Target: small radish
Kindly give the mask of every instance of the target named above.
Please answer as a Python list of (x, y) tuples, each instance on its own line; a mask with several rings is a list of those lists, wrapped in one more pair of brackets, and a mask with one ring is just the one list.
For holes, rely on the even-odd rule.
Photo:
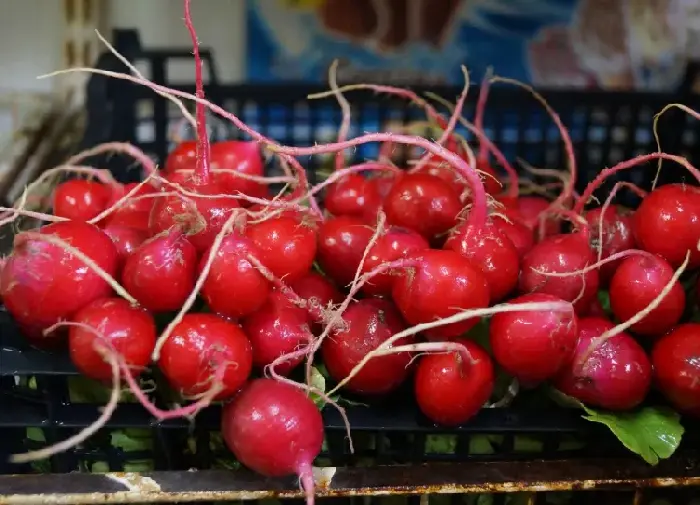
[[(324, 340), (321, 349), (323, 361), (331, 377), (339, 382), (349, 376), (354, 367), (370, 352), (374, 350), (395, 334), (405, 329), (405, 324), (392, 302), (379, 299), (364, 299), (350, 306), (342, 315), (344, 325)], [(381, 395), (389, 393), (399, 387), (409, 374), (412, 357), (411, 353), (403, 352), (380, 356), (369, 361), (344, 387), (351, 392), (367, 395)], [(397, 342), (393, 346), (409, 345), (415, 343), (412, 336)]]
[(0, 276), (0, 295), (6, 309), (29, 337), (40, 337), (42, 330), (62, 320), (69, 319), (74, 313), (95, 300), (109, 296), (112, 290), (109, 284), (80, 258), (58, 245), (42, 239), (44, 235), (62, 240), (87, 257), (110, 276), (115, 276), (118, 266), (118, 253), (110, 238), (96, 226), (77, 221), (67, 221), (50, 224), (31, 232), (23, 232), (15, 236), (14, 250), (5, 260)]
[(591, 270), (581, 275), (573, 275), (564, 277), (547, 275), (547, 273), (564, 273), (577, 272), (596, 262), (596, 258), (589, 246), (586, 232), (577, 232), (570, 234), (549, 236), (537, 244), (522, 258), (521, 271), (518, 288), (521, 293), (545, 293), (573, 303), (577, 311), (585, 311), (597, 294), (599, 283), (599, 275), (597, 270)]
[(679, 410), (695, 417), (700, 417), (700, 323), (687, 323), (678, 326), (657, 341), (652, 352), (655, 383), (669, 401)]
[(593, 341), (616, 326), (608, 320), (600, 317), (585, 317), (578, 320), (578, 342), (573, 359), (554, 380), (555, 387), (564, 393), (575, 398), (588, 405), (616, 411), (633, 409), (643, 401), (649, 391), (651, 380), (651, 364), (643, 348), (629, 335), (623, 332), (608, 338), (586, 356)]
[(316, 225), (285, 216), (271, 218), (249, 226), (246, 232), (248, 236), (258, 249), (258, 259), (277, 277), (281, 278), (286, 282), (291, 282), (305, 275), (310, 269), (313, 264), (317, 248)]
[[(109, 216), (106, 219), (107, 226), (122, 226), (132, 228), (144, 232), (148, 232), (150, 215), (154, 203), (154, 199), (146, 198), (137, 198), (147, 195), (157, 193), (157, 189), (150, 185), (146, 184), (141, 186), (131, 199), (121, 205)], [(138, 185), (135, 183), (130, 184), (126, 184), (120, 194), (114, 194), (108, 207), (114, 204), (122, 197), (134, 189)]]
[[(427, 163), (413, 171), (410, 173), (425, 174), (437, 177), (449, 184), (461, 195), (470, 188), (467, 183), (458, 172), (453, 169), (450, 165), (441, 160), (431, 157)], [(486, 188), (486, 181), (484, 181), (484, 185)]]
[[(309, 271), (302, 277), (290, 283), (290, 287), (298, 296), (307, 302), (308, 307), (326, 310), (332, 305), (338, 305), (343, 302), (344, 296), (328, 278), (316, 272)], [(321, 321), (316, 321), (312, 315), (312, 311), (306, 310), (309, 324), (313, 323), (313, 329), (315, 333), (319, 328)]]
[(96, 300), (76, 313), (72, 321), (95, 329), (107, 342), (103, 342), (94, 332), (78, 326), (70, 326), (69, 331), (69, 347), (71, 360), (83, 375), (98, 381), (110, 381), (112, 376), (111, 366), (99, 350), (101, 345), (115, 351), (136, 376), (149, 364), (156, 340), (156, 327), (152, 316), (145, 310), (131, 306), (126, 300), (119, 298), (106, 298)]
[(534, 245), (534, 234), (533, 230), (525, 225), (522, 221), (514, 220), (507, 220), (497, 215), (492, 216), (494, 226), (504, 235), (510, 239), (517, 251), (519, 258), (522, 258), (525, 254), (531, 250)]
[[(572, 360), (578, 337), (577, 318), (573, 311), (569, 312), (520, 311), (496, 313), (491, 320), (489, 328), (490, 343), (495, 360), (510, 374), (517, 378), (525, 386), (533, 386), (554, 376)], [(561, 302), (561, 299), (549, 294), (535, 293), (514, 298), (508, 303)]]
[[(222, 388), (214, 398), (220, 400), (233, 396), (241, 388), (248, 378), (252, 369), (252, 349), (248, 338), (237, 324), (225, 320), (213, 314), (201, 313), (189, 313), (184, 315), (181, 321), (177, 324), (164, 344), (157, 364), (171, 385), (183, 395), (189, 397), (202, 394), (217, 386)], [(220, 384), (213, 384), (212, 380), (221, 367), (225, 368)]]
[(257, 379), (248, 384), (233, 401), (225, 406), (222, 413), (222, 436), (227, 446), (241, 463), (252, 470), (267, 477), (280, 477), (297, 474), (307, 497), (307, 505), (314, 505), (314, 482), (312, 465), (321, 450), (324, 437), (323, 419), (317, 407), (303, 392), (288, 384), (269, 379)]
[(484, 185), (485, 191), (491, 195), (499, 195), (503, 190), (503, 186), (497, 174), (487, 159), (479, 158), (477, 161), (477, 168), (481, 173)]
[(379, 208), (381, 204), (382, 197), (376, 184), (371, 183), (369, 179), (360, 174), (355, 173), (351, 173), (329, 186), (324, 197), (324, 205), (327, 211), (336, 216), (345, 215), (361, 218)]
[(490, 355), (477, 344), (464, 338), (455, 341), (464, 345), (470, 353), (473, 362), (456, 352), (428, 354), (420, 358), (416, 368), (414, 389), (417, 403), (422, 413), (432, 421), (443, 426), (455, 426), (465, 423), (475, 415), (489, 399), (493, 391), (495, 376), (493, 364)]
[(700, 250), (698, 250), (698, 237), (700, 237), (700, 188), (685, 184), (669, 184), (657, 188), (645, 197), (634, 214), (633, 221), (634, 235), (639, 248), (662, 257), (674, 268), (679, 267), (684, 261), (687, 251), (691, 251), (688, 268), (693, 269), (700, 266)]
[(350, 283), (354, 278), (356, 271), (360, 264), (366, 248), (374, 234), (373, 230), (361, 219), (348, 216), (338, 216), (327, 220), (320, 225), (318, 235), (318, 244), (317, 259), (323, 271), (340, 286), (344, 286)]
[(468, 223), (464, 223), (453, 229), (443, 247), (454, 251), (465, 257), (482, 272), (489, 285), (491, 303), (499, 302), (514, 290), (517, 285), (520, 271), (520, 262), (517, 250), (509, 238), (504, 235), (491, 222), (487, 222), (483, 227), (476, 228)]
[[(253, 313), (262, 307), (270, 294), (271, 286), (269, 282), (248, 259), (249, 255), (259, 259), (260, 251), (250, 239), (237, 233), (232, 233), (224, 237), (212, 263), (211, 268), (201, 290), (202, 297), (213, 312), (226, 317), (235, 318), (243, 317)], [(200, 274), (208, 260), (211, 250), (207, 250), (202, 256), (199, 265)]]
[[(452, 251), (446, 250), (427, 250), (411, 254), (406, 260), (412, 260), (419, 265), (406, 268), (395, 280), (392, 291), (392, 297), (406, 321), (412, 325), (434, 321), (468, 309), (483, 308), (489, 306), (489, 289), (487, 281), (483, 274), (464, 257)], [(455, 338), (472, 328), (479, 320), (473, 318), (456, 323), (452, 323), (428, 330), (424, 333), (430, 340), (439, 340)]]
[[(605, 259), (614, 254), (627, 250), (632, 249), (636, 246), (632, 230), (632, 212), (624, 207), (615, 205), (607, 208), (604, 216), (602, 207), (596, 208), (586, 212), (585, 217), (590, 227), (592, 247), (595, 254), (599, 255), (598, 249), (603, 248), (599, 259)], [(622, 260), (602, 264), (599, 270), (601, 283), (607, 285)], [(599, 232), (602, 221), (602, 244), (600, 242)]]
[[(264, 167), (259, 145), (255, 142), (245, 141), (229, 141), (214, 142), (211, 146), (210, 154), (212, 167), (227, 170), (233, 170), (248, 175), (260, 177), (264, 176)], [(255, 198), (265, 198), (269, 193), (266, 185), (239, 177), (234, 174), (218, 172), (215, 178), (216, 182), (222, 187), (225, 193), (234, 194), (238, 192)]]
[(183, 170), (194, 170), (197, 162), (196, 158), (197, 144), (195, 141), (182, 141), (168, 155), (164, 167), (164, 171), (169, 174), (170, 174)]
[(117, 251), (122, 262), (144, 242), (150, 237), (147, 233), (134, 228), (119, 225), (109, 224), (102, 229), (110, 238), (116, 247)]
[[(410, 229), (392, 226), (380, 236), (370, 249), (364, 262), (362, 272), (367, 273), (384, 263), (388, 263), (408, 256), (409, 253), (430, 249), (429, 243), (418, 233)], [(374, 276), (364, 284), (362, 289), (366, 294), (374, 296), (387, 296), (391, 294), (394, 278), (390, 273), (383, 273)]]
[[(623, 260), (610, 281), (610, 299), (612, 311), (619, 320), (626, 321), (645, 308), (660, 294), (663, 289), (671, 280), (674, 273), (672, 268), (665, 260), (658, 256), (636, 255)], [(660, 302), (659, 306), (655, 308), (641, 320), (630, 327), (630, 331), (636, 334), (646, 336), (659, 336), (671, 329), (681, 318), (685, 309), (686, 296), (680, 282), (676, 281), (667, 296)]]
[(154, 312), (165, 312), (179, 310), (194, 287), (197, 264), (197, 254), (195, 248), (176, 227), (168, 232), (155, 236), (145, 242), (127, 257), (120, 277), (126, 290), (145, 308)]
[(543, 197), (533, 196), (522, 196), (517, 199), (517, 209), (519, 216), (521, 216), (522, 222), (535, 231), (537, 237), (539, 234), (539, 230), (543, 219), (545, 220), (544, 229), (544, 236), (551, 236), (561, 233), (561, 223), (554, 218), (549, 217), (545, 218), (543, 214), (550, 206), (550, 202)]
[(458, 215), (462, 208), (459, 191), (448, 183), (436, 176), (420, 173), (414, 173), (405, 175), (396, 181), (384, 201), (383, 207), (388, 223), (394, 225), (415, 230), (429, 240), (433, 240), (436, 236), (444, 233), (454, 227)]
[(54, 215), (76, 221), (88, 221), (95, 217), (107, 208), (111, 200), (112, 190), (108, 185), (95, 181), (80, 179), (72, 179), (57, 185), (53, 194), (52, 206)]
[[(308, 318), (305, 310), (291, 305), (286, 297), (280, 293), (276, 292), (270, 295), (264, 305), (258, 310), (247, 316), (242, 322), (242, 327), (251, 342), (253, 364), (261, 370), (281, 356), (292, 353), (307, 346), (313, 338), (308, 323)], [(278, 374), (286, 376), (298, 365), (303, 361), (302, 355), (275, 366), (275, 370)]]

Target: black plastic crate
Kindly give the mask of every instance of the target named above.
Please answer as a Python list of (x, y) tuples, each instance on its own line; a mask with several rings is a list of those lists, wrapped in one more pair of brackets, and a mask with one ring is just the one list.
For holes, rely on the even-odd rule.
[[(484, 410), (465, 426), (454, 430), (439, 429), (422, 418), (410, 402), (347, 408), (359, 452), (348, 454), (342, 421), (331, 407), (324, 410), (327, 432), (326, 462), (338, 467), (359, 468), (369, 460), (374, 464), (464, 463), (463, 471), (484, 471), (483, 483), (495, 469), (503, 468), (506, 475), (520, 464), (523, 470), (530, 465), (542, 465), (541, 481), (554, 480), (557, 461), (568, 460), (572, 479), (604, 480), (601, 472), (606, 469), (609, 480), (629, 466), (635, 470), (619, 478), (621, 488), (656, 484), (650, 479), (699, 475), (695, 461), (700, 434), (697, 423), (687, 423), (685, 441), (672, 461), (652, 470), (640, 464), (602, 427), (582, 420), (579, 412), (551, 407), (544, 410), (523, 394), (509, 408)], [(69, 384), (77, 375), (67, 358), (31, 349), (25, 344), (7, 314), (0, 311), (0, 473), (31, 473), (35, 468), (8, 465), (2, 455), (62, 440), (90, 423), (98, 415), (96, 402), (77, 403), (70, 397)], [(104, 430), (81, 448), (52, 457), (42, 470), (61, 473), (98, 468), (113, 471), (137, 469), (164, 471), (221, 468), (221, 447), (216, 438), (219, 410), (213, 406), (200, 414), (193, 429), (184, 419), (157, 423), (137, 404), (123, 404)], [(584, 185), (604, 167), (626, 158), (657, 150), (651, 130), (654, 115), (667, 103), (682, 102), (692, 107), (697, 98), (687, 95), (546, 91), (542, 92), (570, 129), (577, 156), (580, 185)], [(307, 101), (306, 96), (323, 88), (298, 84), (270, 86), (224, 85), (217, 80), (211, 52), (202, 51), (210, 70), (209, 99), (234, 113), (262, 133), (286, 145), (312, 145), (320, 136), (331, 141), (341, 117), (334, 99)], [(168, 128), (178, 117), (178, 110), (146, 88), (95, 75), (88, 81), (88, 123), (83, 148), (107, 141), (131, 141), (162, 163), (169, 149)], [(512, 162), (520, 156), (536, 167), (564, 168), (562, 144), (558, 132), (537, 101), (522, 90), (498, 85), (492, 90), (485, 121), (487, 133)], [(360, 92), (350, 92), (354, 123), (350, 135), (379, 130), (389, 120), (404, 122), (423, 119), (423, 112), (397, 99)], [(672, 110), (659, 121), (663, 150), (685, 156), (692, 162), (700, 160), (696, 121)], [(116, 48), (130, 60), (148, 63), (151, 79), (167, 84), (167, 63), (174, 59), (191, 59), (190, 51), (143, 50), (133, 31), (116, 32)], [(135, 451), (110, 445), (110, 438), (136, 428), (152, 434), (152, 445)], [(106, 157), (92, 162), (111, 169), (120, 180), (136, 180), (139, 175), (128, 169), (132, 162), (121, 157)], [(655, 171), (655, 162), (625, 173), (622, 178), (644, 185)], [(685, 180), (684, 170), (666, 161), (662, 180)], [(126, 69), (108, 53), (97, 62), (102, 68), (121, 71)], [(223, 124), (213, 129), (215, 138), (240, 138), (237, 132)], [(312, 181), (323, 160), (302, 158)], [(376, 155), (376, 145), (354, 151), (357, 160)], [(428, 90), (454, 101), (460, 88)], [(27, 428), (40, 428), (45, 441), (28, 441)], [(449, 435), (449, 448), (435, 447), (434, 435)], [(193, 84), (171, 86), (192, 93)], [(523, 489), (538, 490), (536, 482), (532, 479)], [(490, 451), (477, 450), (487, 440)], [(464, 115), (473, 112), (473, 98)], [(164, 398), (155, 397), (163, 407)]]

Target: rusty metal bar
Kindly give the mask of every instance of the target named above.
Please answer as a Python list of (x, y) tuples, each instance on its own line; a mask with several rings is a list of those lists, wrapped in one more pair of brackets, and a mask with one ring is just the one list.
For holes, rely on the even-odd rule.
[[(517, 462), (475, 462), (363, 468), (331, 468), (317, 469), (317, 493), (318, 497), (476, 493), (531, 492), (577, 490), (631, 490), (656, 487), (700, 486), (700, 468), (696, 458), (673, 458), (653, 467), (637, 459), (611, 459)], [(87, 504), (152, 503), (299, 498), (301, 494), (296, 479), (267, 479), (246, 471), (235, 472), (208, 470), (204, 471), (169, 471), (146, 473), (72, 474), (53, 474), (0, 476), (0, 505), (57, 504), (76, 505)]]

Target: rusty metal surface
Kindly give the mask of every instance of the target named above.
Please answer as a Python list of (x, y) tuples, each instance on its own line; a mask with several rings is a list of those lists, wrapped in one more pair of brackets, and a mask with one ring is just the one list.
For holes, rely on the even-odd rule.
[[(320, 497), (410, 494), (541, 491), (586, 490), (610, 489), (619, 490), (659, 487), (700, 486), (700, 465), (696, 459), (676, 458), (652, 467), (636, 459), (601, 459), (568, 461), (502, 462), (481, 462), (359, 468), (318, 468), (316, 494)], [(151, 503), (239, 500), (255, 500), (265, 498), (297, 498), (301, 496), (296, 479), (267, 479), (245, 471), (211, 471), (90, 474), (55, 474), (0, 476), (0, 505), (52, 504)]]

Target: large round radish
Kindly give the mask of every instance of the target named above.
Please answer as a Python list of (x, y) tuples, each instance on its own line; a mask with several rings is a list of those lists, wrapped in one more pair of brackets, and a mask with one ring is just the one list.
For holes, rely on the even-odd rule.
[(58, 238), (84, 254), (109, 275), (115, 276), (118, 266), (118, 256), (116, 248), (108, 236), (95, 226), (79, 221), (67, 221), (50, 224), (30, 233), (20, 233), (15, 238), (15, 246), (12, 252), (5, 260), (0, 276), (0, 294), (6, 309), (29, 337), (41, 337), (41, 331), (61, 320), (69, 319), (74, 313), (96, 299), (108, 296), (113, 290), (97, 273), (79, 258), (59, 246), (34, 237), (33, 234), (49, 235)]
[(379, 193), (378, 187), (365, 177), (359, 174), (349, 174), (331, 185), (326, 192), (324, 199), (324, 205), (327, 211), (336, 216), (345, 215), (362, 218), (369, 214), (381, 205), (382, 196)]
[[(603, 216), (602, 207), (593, 209), (587, 212), (585, 216), (590, 228), (592, 248), (597, 257), (599, 253), (599, 248), (603, 250), (600, 259), (605, 259), (614, 254), (627, 250), (635, 248), (635, 242), (632, 227), (632, 211), (621, 206), (609, 206)], [(602, 284), (607, 285), (615, 271), (622, 261), (620, 260), (601, 265), (599, 272)], [(602, 221), (602, 244), (599, 235)]]
[(582, 275), (578, 274), (563, 277), (546, 275), (546, 273), (569, 273), (579, 271), (594, 263), (596, 259), (583, 232), (572, 234), (549, 236), (537, 244), (523, 257), (521, 265), (521, 273), (518, 286), (521, 293), (546, 293), (566, 301), (573, 302), (577, 312), (586, 310), (597, 293), (599, 284), (599, 275), (597, 270), (591, 270)]
[[(379, 299), (364, 299), (350, 306), (342, 315), (345, 324), (324, 340), (321, 348), (323, 360), (330, 375), (339, 382), (349, 376), (354, 367), (359, 364), (368, 353), (376, 349), (395, 334), (405, 329), (405, 324), (392, 302)], [(379, 395), (388, 393), (400, 386), (410, 372), (409, 366), (412, 358), (412, 353), (394, 353), (371, 359), (344, 387), (352, 392), (368, 395)], [(397, 342), (394, 346), (408, 345), (414, 343), (414, 338), (408, 337)]]
[(322, 417), (315, 404), (301, 391), (288, 384), (269, 379), (258, 379), (253, 381), (230, 403), (224, 407), (222, 414), (222, 436), (227, 446), (241, 463), (252, 470), (267, 477), (279, 477), (297, 474), (307, 495), (307, 505), (313, 502), (314, 484), (312, 469), (313, 462), (321, 450), (324, 437), (324, 429)]
[[(161, 349), (158, 365), (170, 384), (185, 396), (201, 395), (216, 385), (221, 388), (215, 398), (219, 400), (233, 396), (248, 379), (252, 368), (252, 350), (250, 342), (240, 327), (215, 315), (206, 313), (187, 313), (175, 327)], [(220, 384), (216, 379), (218, 374), (221, 378)]]
[(700, 188), (685, 184), (669, 184), (657, 188), (645, 197), (634, 215), (633, 222), (633, 228), (636, 241), (640, 248), (649, 252), (660, 255), (674, 268), (679, 267), (683, 262), (688, 251), (692, 251), (688, 265), (691, 269), (700, 266), (700, 251), (697, 246), (700, 235)]
[[(418, 266), (408, 267), (397, 277), (392, 290), (392, 296), (404, 319), (412, 325), (430, 322), (453, 315), (464, 310), (488, 307), (489, 303), (489, 288), (485, 277), (470, 261), (455, 252), (447, 250), (428, 250), (414, 253), (408, 257), (417, 262)], [(469, 330), (478, 322), (478, 317), (430, 329), (424, 333), (428, 338), (437, 340), (454, 338)]]
[(514, 220), (509, 220), (497, 215), (493, 215), (493, 225), (512, 242), (518, 253), (519, 258), (522, 258), (525, 254), (531, 250), (534, 245), (534, 234), (533, 230), (525, 225), (522, 221)]
[(247, 231), (247, 235), (257, 247), (259, 254), (258, 258), (274, 275), (288, 282), (298, 279), (308, 272), (314, 262), (317, 246), (317, 241), (315, 225), (300, 221), (287, 216), (281, 216), (268, 219), (250, 226)]
[(100, 182), (81, 179), (72, 179), (57, 185), (54, 191), (52, 205), (54, 215), (77, 221), (88, 221), (95, 217), (107, 208), (111, 199), (112, 189), (108, 186)]
[(608, 320), (598, 317), (586, 317), (578, 320), (579, 339), (573, 359), (554, 380), (555, 386), (564, 393), (577, 399), (586, 404), (610, 410), (626, 410), (633, 409), (641, 403), (648, 393), (651, 381), (651, 364), (643, 348), (629, 335), (623, 332), (615, 335), (593, 349), (582, 364), (580, 361), (589, 350), (592, 342), (615, 325)]
[[(224, 237), (211, 265), (210, 271), (202, 286), (201, 295), (213, 312), (227, 317), (236, 318), (242, 317), (250, 314), (261, 308), (269, 296), (271, 288), (270, 283), (250, 261), (249, 256), (260, 258), (260, 251), (248, 237), (236, 233), (232, 233)], [(211, 255), (209, 249), (202, 256), (199, 263), (200, 274)]]
[[(292, 289), (301, 299), (306, 300), (307, 306), (312, 309), (316, 308), (326, 310), (331, 306), (338, 305), (343, 302), (344, 296), (328, 278), (314, 271), (309, 271), (302, 277), (289, 284)], [(306, 310), (308, 323), (313, 324), (313, 330), (318, 331), (320, 324), (324, 321), (317, 321), (312, 315), (312, 310)]]
[(415, 379), (415, 396), (419, 407), (423, 414), (437, 424), (448, 426), (456, 426), (464, 423), (474, 416), (490, 398), (494, 387), (494, 368), (491, 358), (477, 343), (464, 339), (456, 340), (467, 348), (471, 356), (472, 363), (467, 357), (456, 352), (428, 354), (420, 358), (416, 368)]
[[(370, 249), (364, 262), (362, 272), (367, 273), (385, 263), (407, 257), (409, 253), (429, 249), (429, 243), (418, 233), (410, 229), (393, 226), (381, 235)], [(377, 296), (387, 296), (391, 294), (394, 277), (387, 273), (382, 273), (372, 277), (362, 288), (366, 294)]]
[(176, 311), (180, 309), (194, 287), (197, 264), (197, 254), (195, 248), (184, 235), (175, 228), (169, 232), (155, 236), (145, 242), (127, 257), (121, 275), (122, 285), (146, 309), (156, 312)]
[(455, 226), (458, 215), (462, 209), (459, 192), (451, 185), (438, 177), (428, 174), (414, 173), (405, 175), (394, 183), (389, 193), (385, 198), (383, 207), (389, 224), (413, 229), (429, 240), (433, 240), (436, 236), (446, 232)]
[(373, 235), (373, 230), (361, 219), (348, 216), (339, 216), (334, 218), (329, 218), (319, 226), (317, 259), (323, 271), (340, 286), (344, 286), (350, 283), (353, 279), (361, 261), (365, 250)]
[(467, 222), (456, 227), (443, 246), (460, 254), (481, 270), (488, 283), (490, 292), (490, 299), (492, 303), (499, 302), (515, 289), (518, 282), (520, 270), (520, 262), (517, 250), (511, 241), (504, 235), (491, 223), (487, 223), (484, 227), (476, 229)]
[(669, 333), (657, 341), (652, 352), (652, 359), (655, 380), (658, 387), (669, 401), (680, 411), (700, 418), (700, 323), (686, 323), (675, 328)]
[[(290, 304), (287, 298), (278, 291), (270, 295), (262, 307), (245, 318), (242, 322), (242, 326), (251, 343), (253, 355), (253, 364), (261, 370), (278, 358), (307, 346), (313, 338), (308, 322), (308, 317), (305, 310)], [(298, 365), (302, 362), (304, 356), (298, 356), (286, 361), (275, 367), (275, 371), (281, 375), (287, 375)]]
[(128, 227), (120, 225), (109, 224), (102, 230), (109, 236), (116, 248), (122, 262), (144, 242), (149, 238), (148, 234), (135, 228)]
[[(69, 347), (71, 359), (74, 364), (83, 375), (99, 381), (110, 381), (112, 377), (112, 369), (102, 350), (115, 352), (128, 368), (137, 375), (149, 364), (156, 340), (156, 327), (152, 316), (143, 309), (133, 307), (126, 300), (119, 298), (105, 298), (94, 301), (75, 314), (72, 321), (81, 325), (69, 327)], [(99, 335), (89, 330), (83, 326), (92, 327)]]
[[(246, 175), (262, 177), (264, 173), (264, 167), (258, 142), (228, 140), (211, 144), (210, 153), (210, 160), (212, 168), (236, 171)], [(266, 198), (268, 191), (266, 185), (239, 177), (234, 174), (220, 172), (215, 174), (215, 180), (227, 194), (239, 193), (253, 197)]]
[[(671, 280), (674, 272), (670, 265), (662, 258), (637, 255), (625, 259), (617, 269), (610, 283), (610, 301), (612, 310), (616, 317), (622, 321), (626, 321), (645, 308), (660, 294), (663, 289)], [(630, 327), (631, 331), (639, 335), (650, 336), (657, 336), (666, 332), (680, 320), (685, 308), (686, 296), (680, 282), (676, 281), (667, 296), (661, 301), (659, 305), (641, 320)]]
[(182, 170), (194, 170), (197, 162), (196, 155), (197, 145), (196, 141), (182, 141), (168, 154), (164, 167), (164, 171), (169, 174)]
[[(523, 385), (530, 386), (535, 385), (554, 376), (572, 359), (578, 337), (577, 318), (573, 312), (563, 311), (515, 311), (495, 314), (491, 320), (489, 328), (490, 342), (495, 360), (510, 374), (519, 379)], [(562, 300), (552, 295), (540, 293), (521, 296), (511, 300), (509, 303), (562, 302)]]

